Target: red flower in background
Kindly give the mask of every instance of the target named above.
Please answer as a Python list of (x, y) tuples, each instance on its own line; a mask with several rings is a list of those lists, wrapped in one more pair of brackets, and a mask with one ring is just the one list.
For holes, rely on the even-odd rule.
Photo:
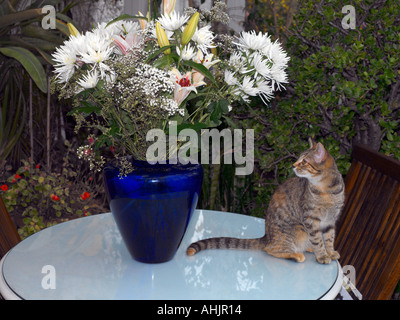
[(56, 195), (52, 194), (51, 195), (52, 200), (57, 201), (61, 200), (60, 199), (60, 197)]
[(4, 184), (5, 185), (1, 185), (0, 188), (2, 191), (7, 191), (8, 190), (8, 186)]
[(18, 174), (16, 174), (15, 177), (15, 179), (21, 179), (22, 177)]
[(88, 199), (90, 197), (90, 193), (88, 192), (84, 192), (86, 193), (81, 194), (81, 199), (84, 200)]

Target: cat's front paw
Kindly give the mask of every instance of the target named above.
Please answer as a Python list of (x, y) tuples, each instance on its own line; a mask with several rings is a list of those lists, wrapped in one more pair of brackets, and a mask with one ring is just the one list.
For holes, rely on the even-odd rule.
[(316, 257), (317, 262), (321, 263), (322, 264), (327, 264), (331, 263), (332, 259), (331, 261), (331, 257), (326, 254), (327, 255), (321, 255), (323, 256)]
[(329, 252), (330, 258), (333, 260), (338, 260), (340, 258), (340, 254), (336, 251), (331, 251), (333, 252)]

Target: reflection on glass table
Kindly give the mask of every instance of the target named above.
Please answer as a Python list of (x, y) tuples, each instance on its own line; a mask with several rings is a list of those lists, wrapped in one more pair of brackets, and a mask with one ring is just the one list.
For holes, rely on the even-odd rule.
[(130, 256), (122, 240), (111, 213), (92, 216), (66, 222), (43, 230), (27, 238), (11, 250), (1, 261), (0, 293), (6, 298), (37, 299), (170, 299), (222, 300), (307, 299), (334, 299), (341, 288), (343, 274), (338, 262), (334, 261), (328, 265), (317, 264), (314, 254), (306, 253), (306, 261), (301, 263), (275, 258), (261, 251), (227, 250), (207, 250), (190, 257), (184, 252), (190, 243), (205, 238), (223, 236), (250, 238), (261, 237), (264, 233), (264, 220), (243, 215), (216, 211), (195, 210), (185, 235), (174, 259), (168, 262), (159, 264), (146, 264), (135, 261)]

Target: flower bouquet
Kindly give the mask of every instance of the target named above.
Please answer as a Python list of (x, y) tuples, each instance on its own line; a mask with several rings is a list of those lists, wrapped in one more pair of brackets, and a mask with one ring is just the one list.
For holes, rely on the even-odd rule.
[[(289, 59), (278, 41), (273, 42), (267, 34), (252, 32), (242, 32), (238, 38), (214, 33), (211, 29), (212, 22), (228, 22), (229, 18), (224, 11), (226, 5), (218, 0), (210, 11), (197, 12), (191, 7), (183, 13), (174, 12), (175, 0), (163, 0), (163, 13), (159, 18), (148, 15), (129, 16), (124, 15), (108, 23), (100, 23), (94, 29), (81, 34), (70, 24), (71, 37), (52, 54), (55, 63), (55, 74), (52, 84), (53, 90), (58, 90), (60, 98), (73, 98), (75, 108), (70, 112), (75, 118), (77, 131), (84, 128), (88, 134), (87, 143), (78, 149), (79, 155), (89, 161), (92, 168), (101, 168), (106, 162), (106, 156), (118, 159), (118, 174), (106, 166), (104, 172), (112, 211), (125, 210), (130, 206), (143, 206), (143, 202), (134, 201), (131, 192), (120, 190), (120, 184), (129, 185), (129, 189), (146, 189), (137, 175), (146, 176), (139, 161), (149, 160), (150, 130), (157, 129), (167, 132), (170, 123), (177, 124), (177, 131), (190, 128), (199, 132), (202, 128), (218, 127), (237, 103), (248, 103), (252, 97), (258, 96), (266, 103), (273, 97), (276, 90), (280, 90), (287, 81), (286, 69)], [(191, 184), (184, 179), (167, 186), (161, 207), (169, 206), (173, 212), (177, 207), (186, 207), (190, 213), (193, 209), (193, 199), (197, 197), (198, 191), (190, 191), (191, 200), (170, 201), (170, 194), (183, 192), (178, 186)], [(115, 218), (122, 233), (129, 237), (138, 224), (129, 223), (120, 218)], [(166, 160), (184, 146), (184, 141), (177, 140), (176, 148), (171, 148), (157, 158)], [(125, 177), (132, 173), (136, 174), (135, 183)], [(152, 225), (153, 238), (159, 228)], [(174, 239), (179, 244), (183, 234)], [(175, 221), (166, 223), (178, 225), (183, 223)], [(164, 219), (152, 217), (157, 223)], [(154, 194), (144, 202), (154, 200)], [(158, 188), (158, 194), (163, 194), (162, 188)], [(187, 224), (187, 213), (183, 221)], [(176, 177), (178, 172), (171, 169)], [(168, 216), (176, 215), (169, 211)]]
[(236, 38), (225, 35), (215, 35), (211, 29), (211, 23), (215, 21), (227, 22), (230, 18), (223, 12), (225, 4), (217, 1), (211, 10), (200, 13), (189, 7), (183, 15), (174, 11), (175, 1), (164, 0), (164, 14), (155, 20), (140, 14), (135, 21), (121, 19), (132, 18), (126, 14), (108, 23), (101, 23), (91, 31), (81, 34), (75, 29), (68, 40), (54, 52), (53, 58), (56, 63), (53, 87), (58, 89), (61, 98), (74, 98), (76, 108), (71, 112), (76, 118), (76, 131), (85, 126), (89, 135), (87, 143), (79, 149), (80, 155), (90, 161), (94, 168), (105, 163), (105, 158), (99, 155), (101, 150), (112, 156), (133, 155), (136, 159), (145, 160), (147, 147), (146, 137), (148, 130), (156, 128), (167, 129), (169, 121), (177, 121), (178, 128), (192, 128), (196, 129), (219, 126), (222, 118), (227, 117), (235, 102), (249, 102), (251, 97), (259, 96), (266, 104), (287, 81), (286, 69), (289, 59), (278, 41), (274, 41), (266, 34), (252, 32), (243, 32)]

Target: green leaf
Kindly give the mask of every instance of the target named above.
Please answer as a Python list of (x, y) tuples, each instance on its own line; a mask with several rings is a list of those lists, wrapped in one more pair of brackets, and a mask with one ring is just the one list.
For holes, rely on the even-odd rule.
[(183, 123), (179, 125), (178, 124), (177, 129), (178, 134), (181, 130), (189, 128), (199, 132), (200, 130), (208, 127), (208, 125), (203, 123), (189, 124), (191, 123)]
[(135, 19), (147, 19), (146, 17), (137, 15), (138, 16), (134, 16), (127, 14), (123, 14), (109, 22), (106, 26), (107, 27), (111, 24), (118, 21), (122, 20)]
[(204, 65), (187, 60), (183, 60), (180, 62), (185, 65), (194, 69), (202, 74), (210, 80), (211, 80), (213, 84), (217, 85), (217, 84), (213, 75), (212, 74)]
[[(146, 59), (145, 63), (147, 63), (153, 59), (166, 50), (175, 46), (176, 45), (167, 45), (169, 46), (165, 46), (157, 50), (151, 55)], [(165, 55), (165, 58), (168, 59), (168, 57), (169, 56)], [(174, 59), (173, 55), (172, 58)]]
[(78, 113), (82, 113), (89, 114), (93, 113), (93, 112), (97, 114), (101, 111), (101, 107), (99, 106), (93, 105), (86, 101), (80, 101), (81, 105), (83, 105), (84, 106), (75, 108), (66, 114), (68, 115), (72, 115)]
[(56, 19), (56, 29), (60, 31), (66, 35), (66, 36), (70, 36), (70, 32), (66, 23), (65, 23), (59, 19)]
[(5, 55), (9, 57), (13, 58), (20, 62), (29, 74), (35, 83), (42, 92), (47, 93), (47, 78), (43, 67), (37, 58), (31, 52), (26, 49), (19, 47), (3, 47), (5, 48), (0, 48), (0, 52)]
[(41, 12), (41, 8), (37, 9), (30, 9), (14, 13), (12, 13), (2, 16), (1, 20), (0, 21), (0, 28), (2, 28), (22, 21), (36, 18), (41, 16), (44, 14)]

